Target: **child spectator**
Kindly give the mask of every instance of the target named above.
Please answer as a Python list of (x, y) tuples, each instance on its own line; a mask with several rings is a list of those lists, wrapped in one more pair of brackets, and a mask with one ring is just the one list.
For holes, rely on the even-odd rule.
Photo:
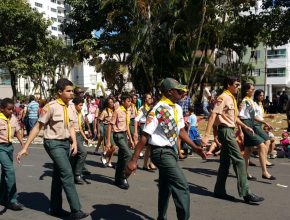
[(276, 139), (273, 133), (272, 132), (273, 129), (271, 128), (267, 125), (266, 124), (263, 128), (270, 138), (270, 143), (269, 150), (268, 154), (269, 152), (269, 158), (271, 159), (275, 159), (277, 156), (277, 151), (275, 149), (276, 145), (275, 144), (275, 139)]
[(280, 140), (280, 144), (281, 144), (283, 148), (282, 149), (284, 152), (284, 156), (288, 157), (290, 160), (290, 143), (288, 131), (287, 133), (286, 131), (282, 133), (282, 139)]
[(196, 145), (200, 145), (201, 141), (201, 138), (199, 133), (197, 129), (198, 125), (197, 121), (197, 117), (194, 112), (194, 109), (191, 105), (189, 108), (190, 116), (188, 118), (188, 133), (190, 138)]

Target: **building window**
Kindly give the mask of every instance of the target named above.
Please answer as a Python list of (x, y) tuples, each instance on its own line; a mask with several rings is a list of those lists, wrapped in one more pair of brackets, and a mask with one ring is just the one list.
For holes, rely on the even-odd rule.
[(51, 0), (52, 3), (56, 3), (56, 0)]
[(5, 69), (0, 68), (0, 85), (11, 85), (11, 80), (10, 73)]
[(52, 26), (51, 29), (55, 31), (57, 31), (57, 27)]
[(58, 21), (57, 20), (57, 18), (51, 17), (51, 20), (54, 22)]
[(276, 49), (274, 50), (268, 50), (267, 53), (267, 58), (271, 59), (278, 58), (285, 58), (286, 56), (286, 49)]
[(261, 70), (259, 69), (253, 69), (255, 70), (251, 70), (250, 75), (252, 76), (256, 76), (254, 77), (260, 76), (260, 74)]
[(35, 6), (41, 8), (44, 6), (40, 3), (36, 2), (35, 2)]
[(53, 12), (57, 12), (58, 11), (54, 8), (51, 8), (52, 13)]
[(268, 68), (267, 71), (267, 76), (270, 77), (285, 77), (286, 75), (286, 68)]

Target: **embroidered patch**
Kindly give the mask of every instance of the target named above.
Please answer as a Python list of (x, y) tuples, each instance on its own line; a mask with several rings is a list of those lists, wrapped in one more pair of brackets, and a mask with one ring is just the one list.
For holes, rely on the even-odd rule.
[(149, 117), (147, 117), (146, 121), (146, 125), (150, 124), (153, 120), (153, 118)]
[(50, 107), (49, 105), (45, 105), (42, 109), (40, 113), (41, 116), (44, 116), (47, 112)]

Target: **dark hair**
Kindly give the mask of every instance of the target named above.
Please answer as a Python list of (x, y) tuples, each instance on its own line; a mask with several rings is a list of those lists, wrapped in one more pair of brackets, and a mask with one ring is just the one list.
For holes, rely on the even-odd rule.
[(192, 112), (195, 113), (195, 109), (194, 106), (189, 106), (188, 111), (192, 113)]
[(251, 83), (245, 83), (242, 87), (242, 97), (245, 97), (247, 93), (247, 92), (251, 87), (252, 86), (254, 85)]
[(127, 98), (131, 98), (132, 97), (130, 93), (126, 92), (123, 92), (121, 95), (121, 101), (125, 101)]
[(265, 92), (261, 89), (259, 89), (255, 91), (253, 100), (257, 103), (259, 102), (258, 97), (259, 97), (261, 93), (263, 93)]
[(29, 98), (29, 102), (34, 101), (35, 100), (35, 96), (34, 95), (30, 95)]
[(84, 99), (80, 97), (75, 97), (72, 102), (76, 105), (81, 104), (79, 103), (84, 103)]
[(226, 89), (228, 88), (228, 85), (233, 85), (235, 81), (240, 82), (240, 80), (238, 76), (227, 76), (225, 80), (224, 81), (224, 85), (223, 85), (225, 90)]
[(56, 84), (56, 90), (59, 91), (64, 91), (65, 87), (68, 86), (73, 86), (73, 83), (69, 80), (65, 78), (62, 78), (58, 80)]
[(152, 95), (149, 93), (145, 93), (142, 98), (142, 102), (145, 107), (145, 104), (146, 98), (149, 94), (152, 98)]
[(77, 95), (81, 93), (84, 93), (84, 91), (81, 91), (83, 90), (79, 87), (75, 87), (74, 90), (74, 94)]
[(12, 99), (8, 98), (5, 98), (1, 100), (0, 107), (3, 109), (7, 107), (9, 105), (7, 104), (11, 104), (14, 105), (14, 101)]

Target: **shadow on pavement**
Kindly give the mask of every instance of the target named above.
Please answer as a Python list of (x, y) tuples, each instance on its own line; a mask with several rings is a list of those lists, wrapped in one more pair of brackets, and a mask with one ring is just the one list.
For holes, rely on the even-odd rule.
[(89, 180), (98, 182), (105, 183), (109, 184), (114, 185), (114, 178), (106, 176), (99, 174), (92, 174), (90, 175), (85, 177), (86, 180)]
[[(187, 170), (194, 173), (202, 175), (209, 177), (213, 176), (217, 176), (217, 170), (215, 170), (204, 168), (194, 168), (188, 167), (184, 167), (181, 169)], [(228, 177), (232, 177), (235, 178), (237, 177), (231, 174), (229, 174)]]
[(189, 187), (189, 189), (190, 193), (191, 193), (204, 196), (209, 196), (213, 197), (214, 194), (205, 187), (191, 183), (188, 183)]
[(5, 208), (4, 206), (2, 210), (0, 210), (0, 215), (3, 215), (7, 210), (6, 206)]
[(139, 211), (128, 206), (117, 204), (109, 204), (107, 205), (94, 205), (93, 208), (95, 209), (91, 214), (92, 219), (95, 220), (103, 219), (110, 220), (119, 220), (123, 219), (142, 220), (146, 219), (150, 220), (154, 220), (155, 219)]
[(22, 192), (18, 193), (19, 197), (18, 201), (24, 205), (24, 207), (34, 210), (47, 213), (49, 208), (49, 200), (47, 196), (43, 193), (37, 192), (33, 192), (29, 193), (25, 192)]
[(45, 163), (43, 166), (43, 167), (48, 169), (49, 170), (44, 170), (43, 173), (39, 178), (39, 180), (44, 180), (44, 177), (52, 177), (53, 170), (52, 172), (53, 167), (53, 163)]

